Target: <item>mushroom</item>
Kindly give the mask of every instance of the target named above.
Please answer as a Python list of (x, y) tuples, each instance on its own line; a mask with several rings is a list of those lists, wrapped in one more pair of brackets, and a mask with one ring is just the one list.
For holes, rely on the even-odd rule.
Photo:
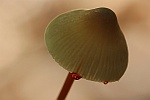
[[(109, 82), (114, 82), (119, 80), (123, 75), (127, 67), (128, 61), (128, 53), (127, 44), (124, 36), (121, 30), (117, 21), (117, 17), (113, 11), (107, 8), (103, 7), (99, 8), (97, 8), (89, 10), (76, 10), (64, 13), (58, 16), (53, 20), (50, 23), (47, 27), (45, 33), (45, 39), (47, 47), (47, 48), (49, 52), (58, 64), (68, 71), (69, 71), (68, 77), (72, 76), (72, 80), (76, 79), (85, 78), (83, 79), (99, 82), (104, 82), (102, 83), (106, 84)], [(62, 99), (57, 99), (60, 100), (64, 100)], [(67, 83), (67, 78), (66, 81)]]

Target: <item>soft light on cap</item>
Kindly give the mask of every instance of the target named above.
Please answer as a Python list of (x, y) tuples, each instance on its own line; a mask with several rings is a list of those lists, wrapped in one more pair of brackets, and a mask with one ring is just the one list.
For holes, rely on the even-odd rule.
[(57, 62), (64, 68), (70, 72), (78, 73), (79, 76), (88, 80), (96, 81), (101, 82), (105, 82), (107, 79), (107, 82), (112, 82), (117, 81), (121, 78), (125, 71), (127, 67), (128, 61), (128, 54), (127, 45), (123, 34), (119, 27), (115, 13), (111, 10), (107, 8), (95, 8), (97, 9), (85, 10), (76, 10), (65, 13), (58, 16), (49, 24), (46, 30), (45, 35), (45, 39), (47, 47), (49, 51), (49, 52), (56, 61)]

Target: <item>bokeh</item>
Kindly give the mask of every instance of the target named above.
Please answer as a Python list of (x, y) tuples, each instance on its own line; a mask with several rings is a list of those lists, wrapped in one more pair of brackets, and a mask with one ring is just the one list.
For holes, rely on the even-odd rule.
[(89, 9), (99, 7), (107, 7), (113, 10), (117, 15), (120, 26), (126, 38), (128, 44), (129, 54), (129, 62), (128, 67), (124, 75), (119, 82), (107, 83), (109, 84), (105, 85), (101, 83), (89, 81), (82, 79), (78, 81), (75, 81), (66, 99), (67, 100), (150, 100), (150, 78), (149, 80), (150, 72), (150, 12), (150, 0), (84, 0), (11, 0), (0, 0), (0, 100), (56, 100), (57, 97), (62, 87), (68, 72), (58, 65), (48, 52), (44, 40), (44, 32), (46, 27), (50, 21), (58, 15), (62, 13), (70, 10), (79, 9)]

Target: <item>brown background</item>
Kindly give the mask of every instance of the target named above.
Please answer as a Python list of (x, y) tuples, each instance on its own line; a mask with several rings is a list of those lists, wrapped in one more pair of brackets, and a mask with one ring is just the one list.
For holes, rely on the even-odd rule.
[(0, 100), (55, 100), (63, 84), (67, 74), (67, 71), (60, 67), (52, 58), (49, 54), (45, 46), (44, 39), (44, 31), (47, 25), (53, 18), (59, 14), (70, 10), (83, 8), (87, 9), (99, 7), (107, 7), (112, 9), (117, 14), (119, 23), (128, 43), (129, 53), (129, 64), (126, 72), (119, 82), (111, 83), (107, 85), (100, 83), (89, 81), (82, 79), (74, 83), (72, 88), (67, 97), (67, 100), (150, 100), (150, 34), (150, 0), (0, 0)]

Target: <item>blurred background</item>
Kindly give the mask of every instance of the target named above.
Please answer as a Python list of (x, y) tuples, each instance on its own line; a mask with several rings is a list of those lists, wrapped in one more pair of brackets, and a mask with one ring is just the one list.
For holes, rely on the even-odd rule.
[(150, 100), (150, 34), (150, 0), (11, 0), (0, 0), (0, 100), (56, 100), (57, 97), (62, 87), (68, 72), (58, 65), (47, 51), (44, 40), (44, 32), (47, 25), (52, 19), (63, 12), (75, 9), (89, 9), (99, 7), (107, 7), (113, 10), (117, 15), (120, 26), (126, 38), (128, 44), (129, 54), (129, 62), (128, 67), (124, 75), (119, 82), (110, 83), (106, 85), (102, 83), (94, 82), (83, 79), (75, 81), (66, 99), (67, 100)]

